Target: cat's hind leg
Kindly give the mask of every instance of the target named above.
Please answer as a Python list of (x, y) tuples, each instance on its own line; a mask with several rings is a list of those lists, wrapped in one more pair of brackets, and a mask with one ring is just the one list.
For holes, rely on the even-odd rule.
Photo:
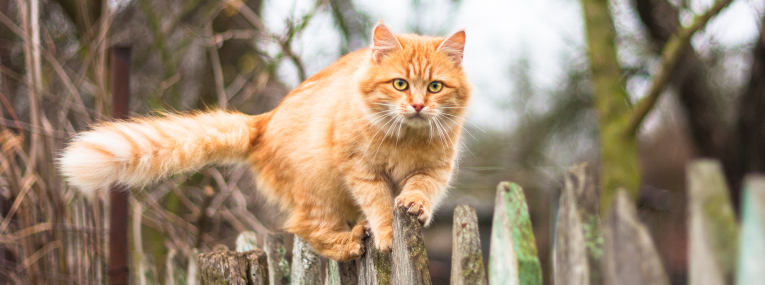
[(307, 242), (320, 254), (331, 259), (339, 261), (351, 260), (357, 258), (364, 253), (364, 248), (363, 239), (366, 235), (368, 224), (366, 221), (356, 224), (352, 229), (343, 218), (337, 215), (326, 213), (323, 215), (310, 215), (312, 211), (298, 210), (292, 214), (287, 223), (286, 231), (293, 233)]

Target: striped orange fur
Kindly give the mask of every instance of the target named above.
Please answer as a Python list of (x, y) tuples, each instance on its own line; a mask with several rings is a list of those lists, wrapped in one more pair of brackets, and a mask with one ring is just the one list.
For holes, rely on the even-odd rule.
[(350, 260), (363, 253), (362, 239), (366, 228), (370, 228), (379, 249), (390, 250), (392, 242), (392, 214), (394, 206), (405, 207), (425, 224), (430, 223), (433, 212), (443, 197), (455, 168), (462, 125), (470, 95), (470, 85), (461, 67), (466, 33), (460, 31), (446, 38), (427, 37), (410, 34), (393, 35), (381, 21), (374, 29), (372, 47), (348, 54), (301, 84), (273, 111), (257, 116), (222, 111), (105, 123), (77, 136), (64, 151), (60, 159), (61, 168), (69, 183), (87, 193), (116, 182), (131, 186), (140, 186), (172, 173), (194, 170), (208, 164), (235, 163), (249, 164), (253, 169), (258, 187), (271, 202), (278, 203), (289, 214), (284, 229), (308, 241), (319, 253), (336, 260)]

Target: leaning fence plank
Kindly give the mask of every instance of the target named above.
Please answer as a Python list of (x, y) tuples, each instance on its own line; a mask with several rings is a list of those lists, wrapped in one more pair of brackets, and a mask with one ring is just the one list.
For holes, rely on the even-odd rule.
[(477, 221), (477, 217), (474, 207), (467, 205), (458, 205), (454, 210), (452, 259), (451, 280), (451, 284), (465, 285), (472, 284), (487, 284), (479, 234)]
[(409, 214), (405, 208), (398, 207), (394, 210), (393, 231), (392, 275), (393, 284), (410, 285), (431, 284), (427, 254), (425, 248), (421, 230), (422, 226), (415, 215)]
[(689, 266), (689, 283), (697, 285), (716, 284), (733, 284), (734, 270), (738, 245), (738, 231), (725, 180), (719, 163), (712, 160), (698, 160), (689, 165), (687, 171), (689, 203), (689, 237), (690, 241)]
[(269, 234), (267, 235), (264, 247), (268, 258), (269, 270), (269, 284), (274, 285), (290, 285), (290, 265), (286, 258), (286, 248), (285, 248), (282, 234)]
[(495, 201), (495, 208), (491, 238), (489, 264), (489, 280), (491, 284), (522, 284), (527, 285), (542, 284), (541, 267), (537, 255), (537, 251), (528, 210), (522, 189), (518, 184), (507, 182), (502, 182), (498, 185)]
[(358, 269), (356, 261), (354, 260), (340, 262), (330, 259), (327, 264), (326, 271), (326, 277), (325, 284), (330, 285), (354, 285), (358, 284)]
[(321, 263), (318, 255), (308, 243), (296, 236), (294, 239), (291, 276), (292, 285), (317, 285), (321, 284)]
[(392, 283), (391, 262), (391, 252), (380, 252), (375, 248), (374, 237), (371, 235), (365, 239), (365, 253), (360, 257), (359, 272), (359, 285), (389, 285)]
[(213, 284), (250, 285), (264, 285), (268, 284), (268, 277), (267, 258), (265, 252), (259, 249), (255, 249), (247, 252), (235, 252), (224, 250), (200, 254), (198, 258), (198, 262), (201, 284)]
[(599, 193), (587, 162), (571, 166), (565, 174), (565, 182), (558, 212), (557, 233), (553, 255), (553, 272), (554, 284), (585, 285), (583, 284), (597, 285), (602, 284), (601, 260), (603, 251), (603, 239), (601, 231), (600, 206)]
[(765, 176), (747, 176), (745, 184), (742, 204), (742, 225), (736, 283), (741, 285), (750, 284), (765, 284)]
[(608, 215), (605, 219), (603, 232), (605, 243), (603, 249), (604, 253), (603, 260), (605, 284), (622, 285), (668, 285), (669, 281), (653, 243), (650, 235), (645, 227), (638, 219), (634, 204), (625, 190), (619, 190), (614, 197)]

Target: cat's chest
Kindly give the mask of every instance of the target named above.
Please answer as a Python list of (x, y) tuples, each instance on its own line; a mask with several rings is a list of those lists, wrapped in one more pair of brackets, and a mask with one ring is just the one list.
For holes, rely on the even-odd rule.
[(403, 185), (408, 178), (419, 172), (427, 172), (428, 169), (436, 168), (451, 160), (447, 153), (443, 151), (438, 151), (433, 149), (415, 148), (398, 148), (391, 151), (387, 151), (384, 157), (371, 158), (368, 165), (387, 177), (385, 178), (397, 185)]

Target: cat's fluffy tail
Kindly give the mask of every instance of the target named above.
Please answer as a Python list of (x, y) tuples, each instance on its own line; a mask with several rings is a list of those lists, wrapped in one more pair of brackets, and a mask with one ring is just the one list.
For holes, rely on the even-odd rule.
[(128, 186), (140, 186), (167, 175), (197, 169), (207, 164), (223, 164), (236, 163), (245, 161), (265, 115), (251, 116), (240, 113), (218, 111), (185, 115), (168, 115), (157, 118), (144, 118), (121, 122), (109, 122), (96, 126), (93, 130), (79, 134), (63, 152), (59, 161), (62, 173), (70, 184), (78, 188), (87, 196), (92, 196), (95, 191), (116, 182)]

